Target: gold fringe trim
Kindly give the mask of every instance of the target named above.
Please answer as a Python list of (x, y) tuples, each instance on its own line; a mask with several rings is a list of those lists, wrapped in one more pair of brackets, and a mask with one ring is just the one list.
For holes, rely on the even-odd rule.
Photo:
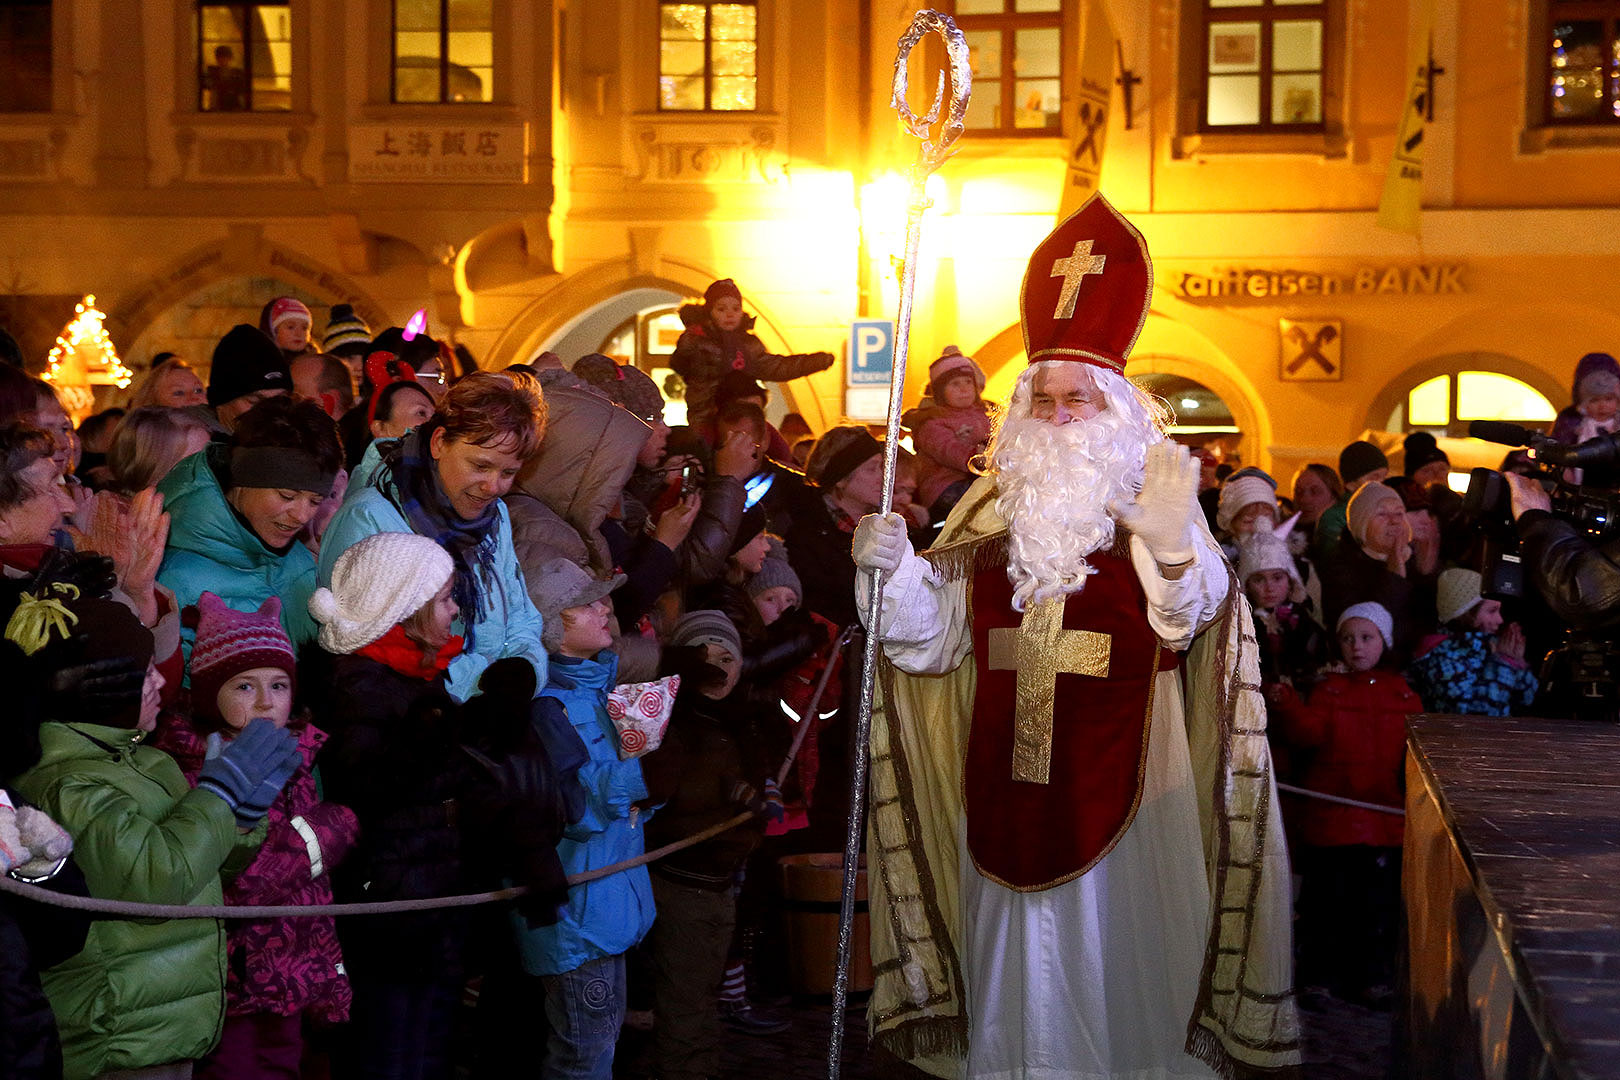
[(968, 1052), (968, 1025), (965, 1016), (948, 1017), (940, 1016), (908, 1021), (894, 1027), (875, 1032), (871, 1038), (872, 1043), (908, 1062), (918, 1058), (944, 1055), (965, 1059)]

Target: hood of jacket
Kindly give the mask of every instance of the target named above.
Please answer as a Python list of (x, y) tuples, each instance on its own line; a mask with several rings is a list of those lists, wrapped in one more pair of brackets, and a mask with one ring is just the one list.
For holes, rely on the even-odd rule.
[(297, 541), (283, 553), (270, 549), (230, 507), (218, 476), (226, 471), (229, 448), (217, 443), (182, 460), (157, 486), (171, 519), (168, 549), (190, 552), (234, 570), (263, 573), (292, 558), (300, 571), (312, 566), (313, 558)]
[(548, 689), (567, 691), (607, 691), (615, 685), (618, 665), (618, 656), (610, 649), (599, 652), (594, 657), (582, 659), (552, 654), (548, 672)]
[(647, 424), (595, 391), (558, 386), (546, 392), (549, 415), (546, 433), (538, 452), (524, 465), (508, 498), (527, 496), (543, 503), (580, 533), (591, 552), (592, 564), (601, 570), (611, 569), (611, 560), (599, 529), (617, 503), (636, 465), (636, 456), (652, 433)]

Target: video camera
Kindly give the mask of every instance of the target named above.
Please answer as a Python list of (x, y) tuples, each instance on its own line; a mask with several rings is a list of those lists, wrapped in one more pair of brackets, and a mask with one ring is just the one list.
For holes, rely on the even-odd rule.
[[(1608, 480), (1620, 472), (1620, 435), (1603, 435), (1575, 446), (1561, 443), (1540, 432), (1510, 422), (1479, 420), (1470, 423), (1469, 436), (1504, 446), (1529, 448), (1528, 474), (1548, 489), (1552, 513), (1598, 542), (1620, 535), (1620, 498), (1609, 484), (1570, 484), (1565, 478), (1566, 468), (1581, 468), (1589, 480)], [(1510, 490), (1502, 474), (1494, 470), (1478, 468), (1472, 470), (1463, 503), (1462, 520), (1480, 530), (1483, 539), (1482, 594), (1493, 599), (1521, 598), (1524, 594), (1524, 579), (1518, 535), (1512, 518)]]
[[(1470, 423), (1469, 436), (1502, 445), (1529, 448), (1525, 472), (1548, 490), (1552, 513), (1598, 543), (1620, 535), (1620, 496), (1614, 489), (1620, 481), (1620, 434), (1606, 434), (1572, 447), (1514, 423), (1481, 420)], [(1608, 634), (1569, 629), (1562, 644), (1547, 654), (1541, 669), (1542, 702), (1575, 717), (1613, 722), (1620, 721), (1620, 649)], [(1480, 530), (1482, 595), (1496, 600), (1523, 599), (1526, 587), (1520, 539), (1511, 512), (1511, 494), (1505, 479), (1497, 470), (1472, 469), (1462, 512), (1463, 522)], [(1582, 485), (1567, 482), (1566, 469), (1582, 469)]]

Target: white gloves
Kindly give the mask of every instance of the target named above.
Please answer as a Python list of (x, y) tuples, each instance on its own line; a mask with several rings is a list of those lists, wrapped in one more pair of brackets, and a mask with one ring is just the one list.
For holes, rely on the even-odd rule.
[(1147, 450), (1142, 488), (1133, 501), (1128, 503), (1115, 501), (1110, 508), (1117, 520), (1142, 541), (1159, 565), (1167, 567), (1186, 563), (1194, 558), (1196, 546), (1195, 515), (1201, 512), (1197, 500), (1200, 466), (1186, 448), (1165, 439)]
[(906, 554), (911, 551), (904, 519), (900, 514), (892, 512), (885, 515), (869, 514), (860, 519), (853, 536), (852, 555), (857, 568), (889, 576), (898, 570)]

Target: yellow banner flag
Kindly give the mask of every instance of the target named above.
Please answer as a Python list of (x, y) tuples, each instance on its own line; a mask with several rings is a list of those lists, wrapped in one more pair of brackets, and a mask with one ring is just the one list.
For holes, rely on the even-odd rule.
[(1115, 37), (1103, 0), (1084, 0), (1080, 14), (1079, 54), (1080, 62), (1075, 111), (1071, 116), (1071, 135), (1064, 186), (1058, 216), (1060, 220), (1074, 212), (1097, 190), (1105, 145), (1114, 78)]
[(1398, 231), (1419, 235), (1423, 180), (1423, 143), (1432, 107), (1430, 100), (1434, 5), (1432, 0), (1418, 0), (1413, 6), (1409, 35), (1407, 71), (1412, 79), (1397, 130), (1396, 141), (1379, 206), (1378, 225)]

